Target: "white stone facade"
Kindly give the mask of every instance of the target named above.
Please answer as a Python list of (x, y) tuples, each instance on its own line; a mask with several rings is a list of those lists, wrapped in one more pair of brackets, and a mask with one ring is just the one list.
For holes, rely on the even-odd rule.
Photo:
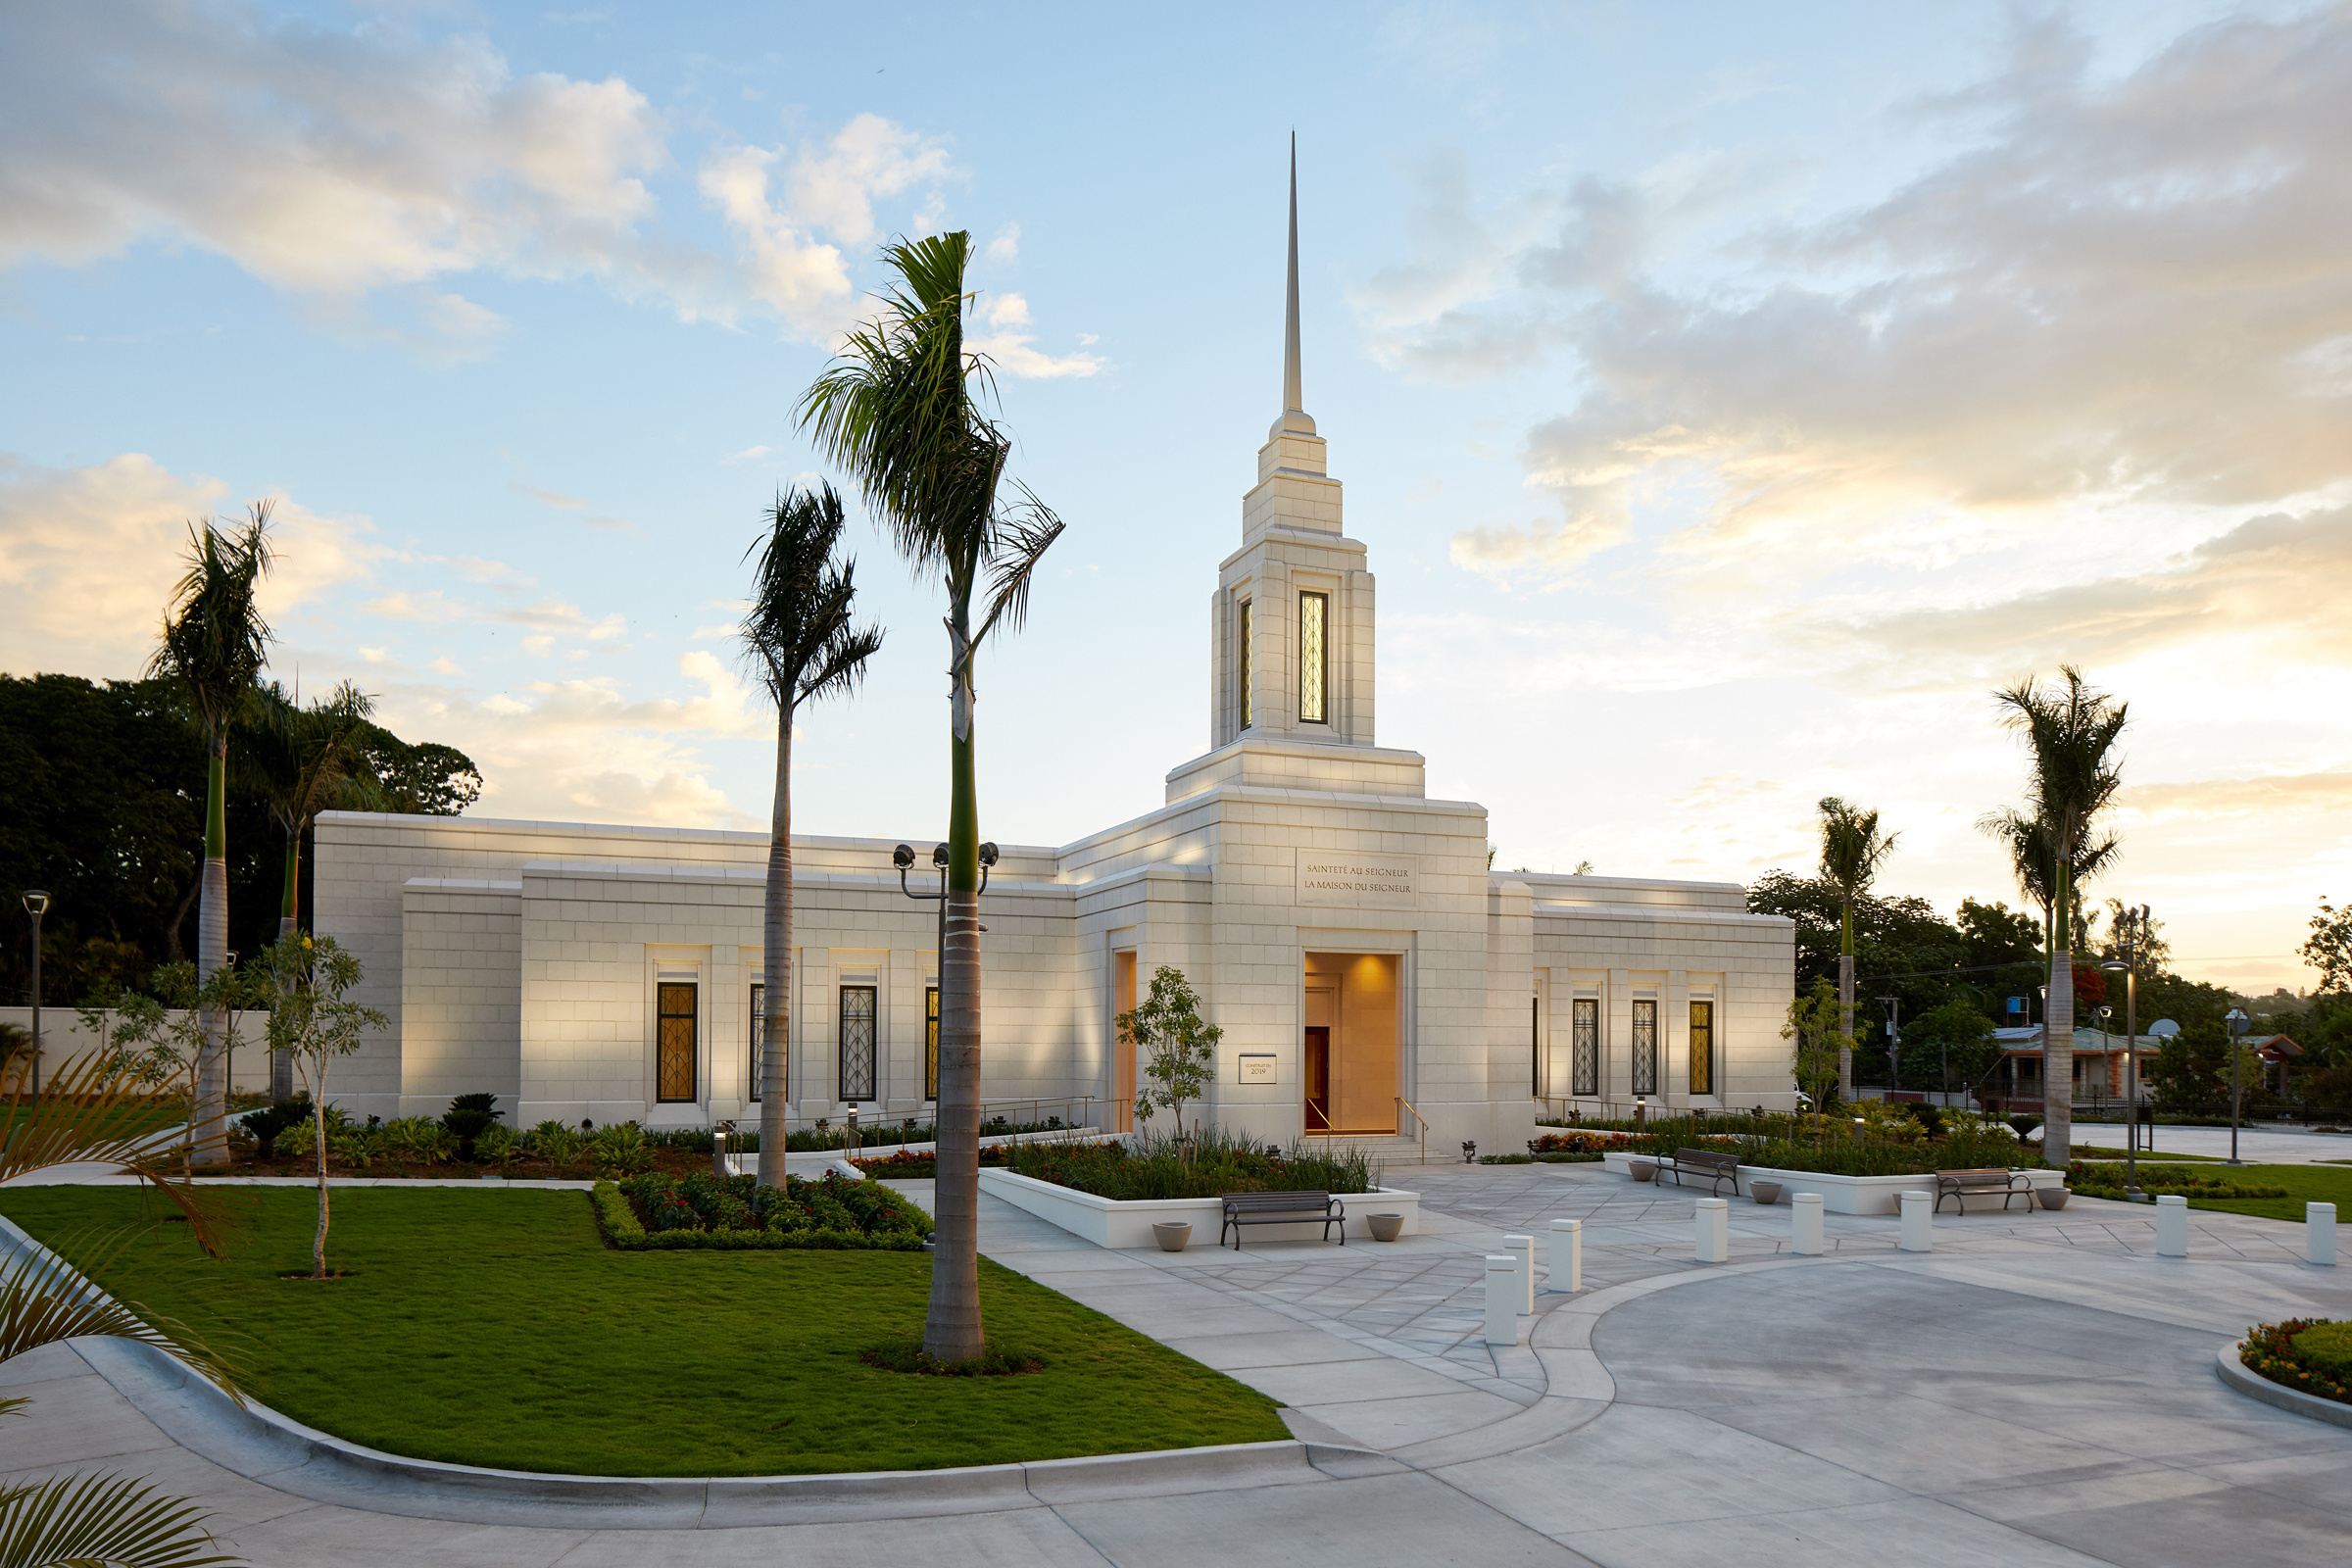
[[(1426, 798), (1421, 756), (1374, 745), (1374, 585), (1365, 545), (1343, 535), (1341, 495), (1311, 419), (1294, 406), (1274, 424), (1244, 505), (1243, 546), (1219, 565), (1210, 625), (1210, 751), (1169, 771), (1162, 808), (1057, 848), (1006, 847), (983, 899), (983, 1096), (994, 1107), (1091, 1099), (1093, 1119), (1121, 1124), (1136, 1066), (1112, 1022), (1163, 964), (1182, 968), (1224, 1035), (1208, 1114), (1271, 1140), (1317, 1132), (1425, 1139), (1431, 1151), (1515, 1149), (1546, 1107), (1791, 1105), (1790, 1052), (1780, 1034), (1792, 982), (1793, 924), (1747, 913), (1740, 885), (1490, 872), (1485, 808)], [(764, 835), (328, 812), (318, 823), (316, 922), (365, 960), (368, 1000), (394, 1018), (394, 1028), (337, 1073), (338, 1099), (362, 1114), (436, 1113), (457, 1093), (494, 1090), (523, 1127), (548, 1117), (666, 1126), (751, 1118), (752, 986), (760, 983)], [(937, 984), (936, 906), (903, 897), (889, 841), (796, 838), (792, 1114), (924, 1117), (926, 989)], [(869, 1020), (873, 1082), (858, 1084)]]

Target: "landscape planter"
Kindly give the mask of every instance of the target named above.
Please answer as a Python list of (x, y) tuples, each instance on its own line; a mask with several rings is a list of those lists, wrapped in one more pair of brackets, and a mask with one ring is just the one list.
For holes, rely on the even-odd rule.
[(1376, 1242), (1387, 1243), (1396, 1241), (1401, 1233), (1404, 1222), (1403, 1214), (1394, 1212), (1367, 1215), (1366, 1221), (1370, 1234)]
[[(984, 1166), (979, 1173), (979, 1190), (1099, 1246), (1119, 1250), (1154, 1247), (1153, 1226), (1165, 1223), (1187, 1223), (1203, 1239), (1219, 1235), (1223, 1211), (1218, 1198), (1117, 1201), (998, 1168)], [(1347, 1212), (1344, 1230), (1349, 1241), (1370, 1240), (1369, 1215), (1373, 1210), (1400, 1215), (1403, 1236), (1418, 1232), (1419, 1194), (1385, 1188), (1367, 1194), (1339, 1195)], [(1243, 1237), (1245, 1250), (1264, 1241), (1322, 1241), (1325, 1229), (1320, 1222), (1248, 1226)]]
[(1182, 1252), (1186, 1248), (1192, 1233), (1192, 1225), (1182, 1222), (1163, 1222), (1152, 1224), (1153, 1239), (1163, 1252)]
[[(1933, 1173), (1919, 1173), (1855, 1177), (1742, 1164), (1738, 1171), (1738, 1192), (1751, 1196), (1757, 1182), (1777, 1183), (1783, 1189), (1783, 1202), (1795, 1194), (1818, 1193), (1823, 1197), (1826, 1212), (1864, 1215), (1899, 1213), (1901, 1192), (1934, 1190)], [(1637, 1164), (1650, 1164), (1654, 1175), (1655, 1159), (1611, 1152), (1603, 1155), (1605, 1168), (1648, 1180), (1630, 1168)], [(2043, 1168), (2024, 1171), (2035, 1193), (2050, 1189), (2063, 1189), (2065, 1171)], [(1969, 1216), (2000, 1211), (1999, 1194), (1988, 1197), (1977, 1194), (1966, 1209)], [(1709, 1185), (1701, 1180), (1690, 1190), (1704, 1197)], [(2022, 1212), (2014, 1204), (2007, 1212)]]
[(1779, 1182), (1759, 1180), (1750, 1183), (1750, 1195), (1756, 1203), (1762, 1205), (1772, 1205), (1778, 1203), (1784, 1188)]
[(2035, 1195), (2042, 1208), (2050, 1210), (2060, 1210), (2064, 1208), (2068, 1199), (2071, 1195), (2068, 1189), (2061, 1187), (2043, 1187), (2036, 1189)]
[[(1657, 1162), (1651, 1159), (1640, 1158), (1628, 1158), (1624, 1165), (1618, 1168), (1638, 1182), (1648, 1182), (1653, 1180), (1657, 1171)], [(1615, 1161), (1604, 1161), (1614, 1166)]]

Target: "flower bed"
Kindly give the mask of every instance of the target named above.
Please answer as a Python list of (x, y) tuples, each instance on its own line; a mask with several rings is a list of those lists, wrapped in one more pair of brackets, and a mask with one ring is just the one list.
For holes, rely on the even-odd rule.
[[(2235, 1200), (2282, 1198), (2289, 1196), (2285, 1187), (2246, 1185), (2228, 1181), (2178, 1165), (2138, 1165), (2138, 1187), (2144, 1194), (2178, 1194), (2193, 1199)], [(2104, 1161), (2093, 1163), (2078, 1160), (2070, 1164), (2065, 1181), (2069, 1189), (2086, 1197), (2122, 1200), (2126, 1198), (2123, 1167)]]
[(1378, 1184), (1367, 1156), (1355, 1150), (1324, 1151), (1294, 1143), (1288, 1151), (1209, 1128), (1188, 1143), (1172, 1137), (1145, 1135), (1126, 1141), (1019, 1146), (1008, 1152), (1005, 1168), (1023, 1176), (1117, 1201), (1206, 1199), (1237, 1192), (1318, 1190), (1341, 1195), (1372, 1192)]
[(2267, 1380), (2292, 1390), (2342, 1403), (2352, 1404), (2352, 1323), (2324, 1319), (2293, 1319), (2253, 1327), (2239, 1348), (2240, 1363)]
[[(927, 1180), (936, 1178), (936, 1155), (932, 1151), (901, 1152), (871, 1158), (856, 1157), (849, 1161), (871, 1179), (894, 1180)], [(978, 1151), (978, 1163), (983, 1166), (1002, 1166), (1007, 1162), (1004, 1146), (985, 1144)]]
[(659, 1173), (597, 1183), (592, 1193), (600, 1225), (609, 1244), (621, 1250), (785, 1250), (800, 1249), (919, 1250), (933, 1226), (928, 1215), (874, 1181), (852, 1181), (834, 1171), (813, 1182), (789, 1175), (783, 1188), (761, 1188), (749, 1176), (722, 1178), (699, 1172), (681, 1178)]

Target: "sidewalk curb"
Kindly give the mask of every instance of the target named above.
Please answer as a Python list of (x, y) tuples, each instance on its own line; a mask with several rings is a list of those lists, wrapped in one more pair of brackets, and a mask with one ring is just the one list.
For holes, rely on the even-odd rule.
[(2236, 1392), (2285, 1411), (2352, 1430), (2352, 1406), (2307, 1394), (2277, 1384), (2244, 1366), (2239, 1358), (2240, 1341), (2224, 1344), (2217, 1351), (2216, 1370), (2222, 1381)]

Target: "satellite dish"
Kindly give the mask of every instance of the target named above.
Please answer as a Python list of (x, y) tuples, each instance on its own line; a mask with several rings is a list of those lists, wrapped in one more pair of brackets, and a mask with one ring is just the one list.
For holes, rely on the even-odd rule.
[(2180, 1025), (2170, 1019), (2160, 1019), (2150, 1025), (2147, 1032), (2151, 1036), (2168, 1039), (2178, 1036), (2180, 1032)]

